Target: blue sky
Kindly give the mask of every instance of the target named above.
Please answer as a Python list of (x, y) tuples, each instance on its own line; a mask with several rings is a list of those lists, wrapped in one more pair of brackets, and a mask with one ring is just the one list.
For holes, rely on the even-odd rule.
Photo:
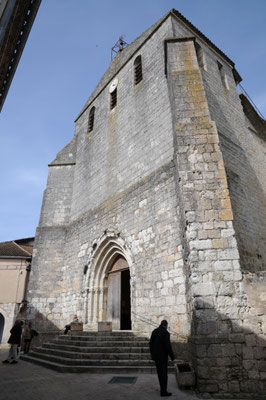
[(111, 48), (122, 34), (128, 44), (173, 7), (179, 11), (235, 62), (236, 68), (243, 79), (242, 85), (265, 117), (266, 113), (266, 26), (265, 22), (266, 8), (266, 0), (133, 0), (92, 1), (86, 0), (43, 0), (24, 50), (0, 117), (0, 172), (1, 184), (0, 207), (0, 242), (34, 235), (39, 219), (43, 192), (45, 188), (48, 172), (48, 165), (67, 142), (72, 139), (74, 132), (74, 120), (109, 65)]

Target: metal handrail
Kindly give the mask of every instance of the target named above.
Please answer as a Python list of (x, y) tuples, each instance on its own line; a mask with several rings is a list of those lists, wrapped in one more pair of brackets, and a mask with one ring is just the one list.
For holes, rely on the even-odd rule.
[[(139, 315), (133, 311), (130, 312), (133, 314), (139, 319), (147, 324), (148, 324), (156, 328), (157, 326), (158, 328), (158, 322), (155, 322), (150, 319), (147, 318)], [(170, 329), (168, 329), (170, 334), (180, 338), (182, 338), (182, 335), (178, 334), (180, 333), (175, 332)]]
[(244, 93), (245, 95), (253, 106), (256, 111), (263, 120), (265, 121), (265, 118), (261, 111), (260, 111), (256, 105), (246, 91), (240, 83), (238, 84), (241, 89)]

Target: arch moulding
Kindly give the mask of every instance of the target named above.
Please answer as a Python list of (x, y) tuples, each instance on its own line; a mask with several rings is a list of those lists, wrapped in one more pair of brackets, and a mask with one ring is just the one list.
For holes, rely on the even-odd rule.
[(131, 281), (131, 293), (134, 286), (135, 274), (133, 261), (131, 253), (123, 238), (120, 235), (110, 231), (106, 231), (100, 238), (93, 243), (87, 265), (87, 270), (84, 276), (83, 292), (84, 296), (83, 320), (88, 326), (88, 328), (93, 330), (97, 329), (98, 321), (102, 321), (106, 320), (107, 294), (107, 283), (108, 273), (117, 257), (121, 256), (125, 258), (129, 266)]

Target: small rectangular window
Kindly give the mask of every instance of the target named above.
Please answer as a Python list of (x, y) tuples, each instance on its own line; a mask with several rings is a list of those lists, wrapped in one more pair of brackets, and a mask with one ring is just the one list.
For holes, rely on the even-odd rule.
[(224, 71), (224, 67), (218, 60), (217, 63), (221, 79), (223, 85), (225, 89), (229, 90), (229, 86), (227, 81), (227, 77)]
[(195, 43), (195, 46), (197, 58), (199, 66), (199, 68), (205, 71), (207, 71), (205, 56), (205, 55), (202, 48), (201, 47), (198, 43)]

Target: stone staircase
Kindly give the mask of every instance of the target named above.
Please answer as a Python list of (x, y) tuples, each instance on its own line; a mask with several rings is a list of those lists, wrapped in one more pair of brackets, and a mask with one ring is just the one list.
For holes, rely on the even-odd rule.
[(71, 332), (67, 335), (61, 334), (50, 342), (32, 350), (29, 354), (21, 355), (20, 359), (62, 372), (68, 372), (77, 373), (84, 372), (107, 373), (156, 373), (154, 363), (150, 358), (148, 339), (144, 337), (137, 336), (131, 331), (99, 332), (94, 332), (85, 331), (81, 332)]

